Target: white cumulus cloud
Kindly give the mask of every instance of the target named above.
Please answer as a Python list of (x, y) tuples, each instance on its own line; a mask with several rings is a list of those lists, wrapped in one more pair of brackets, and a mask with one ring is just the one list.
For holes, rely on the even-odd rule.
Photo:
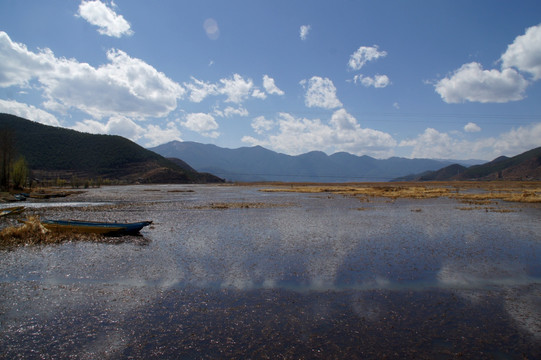
[(487, 103), (502, 103), (521, 100), (525, 97), (525, 92), (530, 82), (524, 77), (524, 73), (531, 75), (532, 82), (541, 79), (541, 24), (527, 29), (524, 35), (517, 36), (500, 58), (501, 69), (484, 70), (481, 64), (474, 62), (465, 64), (448, 76), (435, 83), (435, 90), (446, 103), (459, 103), (465, 101)]
[(215, 131), (219, 127), (213, 116), (209, 114), (203, 113), (191, 113), (186, 115), (184, 122), (180, 124), (187, 128), (204, 136), (208, 137), (215, 138), (219, 136), (219, 132)]
[(476, 124), (472, 122), (470, 122), (464, 126), (464, 130), (467, 132), (477, 132), (481, 131), (481, 128)]
[(57, 118), (53, 115), (41, 109), (35, 107), (35, 106), (22, 103), (12, 100), (4, 100), (0, 99), (0, 113), (6, 113), (18, 116), (27, 119), (40, 123), (57, 127), (61, 125)]
[(538, 80), (541, 79), (541, 24), (539, 25), (530, 27), (526, 30), (525, 34), (517, 37), (512, 44), (509, 45), (505, 53), (501, 56), (502, 66), (503, 68), (514, 67), (523, 72), (526, 72), (532, 75), (534, 80)]
[(283, 91), (276, 86), (275, 83), (274, 79), (268, 76), (269, 75), (264, 75), (263, 78), (263, 86), (265, 90), (268, 94), (275, 95), (284, 95), (284, 91)]
[(158, 125), (154, 125), (150, 124), (147, 127), (143, 137), (146, 141), (145, 143), (145, 147), (152, 147), (160, 145), (175, 140), (182, 141), (181, 137), (181, 133), (177, 127), (174, 122), (168, 122), (164, 128), (162, 128)]
[(133, 34), (129, 23), (124, 18), (122, 15), (118, 15), (113, 9), (106, 4), (98, 0), (92, 1), (82, 1), (79, 7), (77, 15), (84, 19), (91, 24), (97, 26), (100, 34), (118, 38), (124, 35), (128, 36)]
[(511, 68), (506, 68), (501, 71), (496, 69), (490, 70), (484, 70), (479, 63), (474, 62), (465, 64), (448, 77), (444, 78), (435, 84), (435, 89), (445, 102), (450, 103), (460, 103), (465, 101), (487, 103), (502, 103), (524, 99), (524, 93), (529, 83), (524, 77), (515, 70)]
[(38, 53), (30, 52), (24, 44), (13, 42), (10, 38), (7, 33), (0, 31), (0, 86), (3, 87), (15, 86), (28, 87), (30, 80), (40, 75), (54, 71), (54, 64), (56, 60), (52, 52), (47, 49), (42, 50)]
[(541, 123), (536, 123), (526, 126), (519, 127), (503, 133), (496, 137), (480, 138), (471, 141), (465, 140), (456, 134), (441, 132), (433, 128), (427, 128), (423, 133), (412, 139), (401, 141), (399, 146), (404, 147), (412, 147), (412, 151), (410, 157), (415, 158), (467, 159), (476, 159), (491, 160), (502, 155), (513, 156), (532, 149), (538, 147), (541, 136)]
[(28, 87), (31, 80), (37, 80), (40, 84), (39, 88), (46, 100), (44, 104), (46, 109), (63, 112), (73, 108), (84, 112), (95, 118), (114, 116), (124, 116), (134, 119), (143, 119), (147, 117), (164, 117), (177, 107), (177, 100), (183, 97), (186, 90), (150, 65), (139, 59), (131, 57), (123, 51), (112, 49), (107, 52), (107, 58), (109, 62), (96, 68), (86, 63), (81, 63), (74, 59), (57, 58), (50, 49), (41, 50), (38, 54), (28, 50), (25, 46), (12, 42), (6, 33), (0, 32), (0, 83), (2, 87), (13, 86)]
[[(264, 136), (260, 140), (250, 136), (245, 136), (242, 140), (253, 145), (261, 145), (290, 154), (299, 154), (316, 149), (329, 152), (345, 151), (361, 155), (365, 154), (382, 157), (391, 155), (396, 142), (389, 134), (371, 129), (363, 129), (354, 117), (344, 109), (340, 109), (334, 112), (330, 120), (326, 123), (319, 119), (311, 119), (296, 117), (288, 113), (279, 113), (275, 121), (260, 117), (255, 118), (251, 124), (256, 133)], [(269, 133), (276, 127), (277, 133)]]
[(453, 157), (456, 152), (456, 141), (453, 140), (449, 134), (440, 132), (433, 128), (428, 128), (416, 138), (411, 140), (405, 140), (400, 142), (400, 146), (409, 146), (413, 147), (411, 154), (411, 158), (441, 158), (441, 159)]
[(306, 40), (311, 29), (311, 26), (309, 25), (302, 25), (301, 27), (300, 25), (299, 35), (301, 40), (305, 41)]
[(370, 47), (362, 46), (357, 49), (350, 57), (348, 64), (349, 68), (353, 70), (360, 70), (367, 62), (375, 60), (381, 57), (385, 57), (388, 53), (384, 51), (380, 51), (378, 46), (376, 45)]
[(244, 100), (249, 97), (252, 91), (253, 86), (253, 82), (251, 79), (245, 80), (242, 76), (238, 74), (234, 74), (232, 78), (225, 78), (219, 80), (222, 85), (218, 90), (219, 93), (227, 96), (226, 102), (240, 103)]
[(255, 118), (254, 118), (251, 124), (252, 127), (256, 133), (261, 135), (262, 134), (267, 131), (270, 131), (274, 126), (274, 121), (266, 119), (264, 116), (259, 116)]
[(257, 88), (254, 88), (254, 89), (251, 96), (255, 98), (261, 99), (263, 100), (267, 98), (267, 97), (266, 93)]
[(134, 141), (139, 140), (146, 130), (129, 118), (124, 116), (111, 116), (106, 123), (91, 119), (84, 120), (75, 124), (72, 129), (83, 132), (98, 134), (104, 134), (119, 135)]
[(307, 107), (319, 107), (327, 109), (332, 109), (343, 106), (336, 95), (336, 89), (333, 83), (330, 79), (317, 76), (313, 76), (310, 80), (303, 80), (299, 83), (307, 89), (305, 95), (305, 103)]
[(181, 134), (174, 122), (168, 122), (164, 129), (157, 125), (150, 124), (145, 127), (138, 124), (131, 119), (123, 116), (113, 116), (105, 122), (89, 119), (78, 122), (71, 129), (83, 132), (95, 134), (100, 134), (119, 135), (131, 140), (141, 142), (147, 147), (153, 147), (170, 141), (177, 140), (181, 141)]

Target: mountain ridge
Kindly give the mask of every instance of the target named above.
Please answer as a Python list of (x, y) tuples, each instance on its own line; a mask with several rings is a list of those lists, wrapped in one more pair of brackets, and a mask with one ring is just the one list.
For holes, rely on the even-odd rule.
[(404, 177), (395, 179), (395, 181), (431, 181), (488, 180), (541, 180), (541, 146), (527, 151), (512, 157), (502, 156), (496, 158), (484, 164), (476, 165), (465, 167), (458, 164), (453, 164), (435, 171), (430, 171), (418, 174), (409, 175)]
[(210, 172), (231, 181), (277, 181), (310, 182), (339, 182), (386, 181), (415, 172), (432, 171), (453, 164), (449, 161), (428, 159), (410, 159), (395, 157), (387, 159), (376, 159), (366, 155), (358, 156), (343, 151), (328, 155), (320, 151), (313, 151), (294, 156), (275, 152), (260, 146), (235, 148), (237, 149), (222, 148), (212, 144), (204, 144), (188, 141), (172, 141), (149, 149), (163, 156), (181, 158), (199, 171)]

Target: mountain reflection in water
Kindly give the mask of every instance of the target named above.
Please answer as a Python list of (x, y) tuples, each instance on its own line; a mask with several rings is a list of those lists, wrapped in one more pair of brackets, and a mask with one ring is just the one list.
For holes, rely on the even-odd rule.
[(205, 358), (258, 357), (312, 358), (451, 357), (488, 358), (541, 357), (541, 316), (540, 205), (497, 204), (510, 212), (460, 211), (460, 204), (451, 199), (397, 200), (374, 199), (367, 203), (351, 197), (323, 194), (263, 193), (257, 187), (237, 186), (164, 185), (95, 188), (68, 201), (92, 203), (87, 207), (39, 207), (34, 210), (44, 217), (123, 221), (154, 220), (154, 225), (141, 231), (146, 242), (130, 241), (118, 244), (72, 242), (51, 246), (22, 248), (0, 251), (0, 348), (6, 358), (46, 357), (111, 358)]

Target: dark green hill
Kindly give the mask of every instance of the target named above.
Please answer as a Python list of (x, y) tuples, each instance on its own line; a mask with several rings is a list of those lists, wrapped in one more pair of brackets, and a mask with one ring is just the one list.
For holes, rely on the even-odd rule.
[[(7, 131), (12, 134), (15, 154), (24, 156), (35, 178), (63, 178), (68, 179), (74, 176), (81, 178), (99, 178), (115, 180), (126, 182), (185, 183), (205, 182), (212, 178), (207, 175), (203, 176), (189, 167), (185, 168), (120, 136), (88, 134), (72, 130), (44, 125), (9, 114), (0, 114), (0, 131)], [(214, 177), (214, 181), (221, 180)]]

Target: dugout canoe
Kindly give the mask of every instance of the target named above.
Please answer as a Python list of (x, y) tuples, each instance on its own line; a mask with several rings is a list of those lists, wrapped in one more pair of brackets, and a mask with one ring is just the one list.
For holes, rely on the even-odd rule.
[(49, 230), (56, 231), (68, 231), (82, 233), (87, 233), (106, 234), (110, 235), (115, 234), (136, 234), (144, 227), (152, 224), (152, 221), (146, 221), (130, 223), (100, 222), (95, 222), (75, 220), (42, 220), (41, 224)]

